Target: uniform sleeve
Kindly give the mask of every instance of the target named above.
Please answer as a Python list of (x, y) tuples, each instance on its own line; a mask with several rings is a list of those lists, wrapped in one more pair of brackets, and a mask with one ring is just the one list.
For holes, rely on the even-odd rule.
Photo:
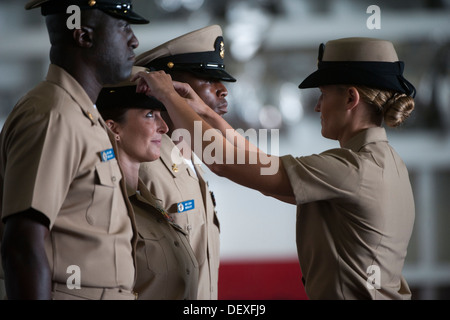
[(16, 114), (13, 122), (8, 124), (5, 132), (3, 150), (5, 162), (2, 217), (3, 219), (10, 215), (32, 208), (42, 213), (49, 218), (52, 225), (61, 207), (69, 188), (73, 175), (73, 168), (76, 161), (74, 152), (76, 143), (72, 138), (72, 124), (56, 112), (40, 112), (35, 102), (28, 101), (24, 103)]
[(355, 192), (359, 187), (359, 163), (357, 158), (351, 151), (342, 149), (334, 149), (320, 154), (301, 157), (296, 158), (290, 155), (282, 156), (283, 165), (289, 178), (296, 200), (297, 204), (302, 204), (315, 201), (337, 199), (355, 196)]

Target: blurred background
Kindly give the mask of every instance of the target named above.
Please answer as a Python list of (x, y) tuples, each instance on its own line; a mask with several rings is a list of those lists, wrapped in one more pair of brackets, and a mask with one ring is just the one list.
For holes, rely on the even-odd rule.
[[(388, 131), (390, 142), (408, 165), (416, 201), (416, 221), (404, 269), (404, 274), (413, 292), (413, 299), (450, 299), (450, 0), (401, 0), (391, 1), (339, 0), (133, 0), (135, 9), (151, 21), (149, 25), (132, 27), (140, 42), (137, 55), (170, 39), (211, 24), (218, 24), (223, 28), (226, 47), (226, 68), (238, 81), (227, 85), (228, 90), (229, 112), (224, 118), (236, 128), (277, 130), (279, 137), (269, 134), (267, 152), (275, 154), (306, 155), (337, 147), (339, 143), (322, 138), (319, 117), (313, 110), (319, 94), (317, 89), (298, 90), (299, 83), (316, 68), (318, 45), (332, 39), (357, 36), (383, 38), (393, 42), (400, 59), (406, 62), (405, 77), (417, 87), (416, 110), (404, 127)], [(307, 299), (303, 289), (295, 244), (295, 222), (296, 208), (265, 196), (207, 172), (210, 188), (215, 194), (221, 229), (221, 264), (219, 286), (219, 299)], [(19, 98), (45, 77), (48, 67), (49, 42), (40, 10), (24, 11), (25, 0), (0, 1), (0, 127)], [(380, 9), (379, 29), (369, 28), (374, 12), (367, 8), (376, 4)]]

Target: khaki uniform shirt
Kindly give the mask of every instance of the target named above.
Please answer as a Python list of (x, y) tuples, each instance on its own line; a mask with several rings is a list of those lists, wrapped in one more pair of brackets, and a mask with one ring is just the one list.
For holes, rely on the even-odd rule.
[(297, 201), (297, 249), (307, 295), (312, 299), (411, 299), (411, 292), (402, 274), (402, 270), (414, 222), (415, 210), (413, 195), (406, 166), (397, 154), (388, 143), (385, 129), (380, 127), (366, 130), (356, 135), (342, 148), (329, 150), (317, 155), (295, 158), (291, 156), (283, 156), (282, 160), (290, 180)]
[[(162, 206), (171, 216), (177, 224), (187, 232), (189, 241), (196, 256), (199, 266), (199, 278), (198, 299), (203, 300), (218, 299), (218, 293), (217, 289), (220, 254), (219, 224), (215, 209), (214, 200), (203, 177), (203, 171), (198, 163), (193, 160), (197, 176), (187, 164), (183, 162), (179, 150), (168, 135), (163, 135), (160, 160), (141, 164), (140, 176), (152, 194), (162, 201)], [(179, 212), (179, 204), (186, 211)], [(172, 150), (174, 150), (174, 161), (172, 161)], [(191, 206), (193, 200), (193, 207)]]
[[(50, 221), (50, 235), (45, 243), (54, 283), (65, 289), (68, 278), (72, 275), (71, 266), (79, 266), (81, 287), (114, 288), (131, 292), (135, 278), (133, 243), (134, 239), (133, 220), (125, 196), (126, 192), (118, 162), (111, 154), (112, 146), (104, 123), (89, 97), (75, 79), (61, 68), (55, 65), (50, 65), (47, 78), (18, 102), (5, 123), (1, 134), (0, 163), (1, 209), (2, 219), (32, 208), (44, 214)], [(86, 294), (91, 298), (106, 297), (97, 289), (94, 295)], [(84, 291), (73, 289), (74, 296)]]
[(178, 226), (167, 219), (162, 208), (158, 202), (141, 181), (139, 181), (139, 193), (129, 188), (128, 193), (131, 204), (132, 203), (135, 214), (138, 232), (137, 257), (137, 278), (134, 291), (138, 293), (138, 299), (149, 300), (197, 300), (198, 278), (198, 266), (196, 258), (188, 241), (186, 233)]

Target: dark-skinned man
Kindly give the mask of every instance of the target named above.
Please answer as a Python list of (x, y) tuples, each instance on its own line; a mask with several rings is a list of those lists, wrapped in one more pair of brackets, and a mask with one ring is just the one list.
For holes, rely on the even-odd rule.
[[(27, 3), (26, 9), (40, 8), (45, 18), (51, 44), (49, 69), (46, 79), (25, 95), (16, 105), (6, 121), (0, 136), (0, 180), (2, 227), (1, 253), (7, 299), (102, 299), (127, 300), (136, 298), (133, 289), (135, 278), (135, 227), (132, 212), (125, 198), (126, 192), (121, 173), (107, 129), (94, 104), (103, 85), (120, 82), (130, 76), (134, 60), (134, 50), (139, 44), (129, 24), (141, 24), (149, 22), (135, 13), (129, 0), (58, 0), (35, 0)], [(71, 4), (80, 7), (80, 29), (67, 28), (68, 8)]]

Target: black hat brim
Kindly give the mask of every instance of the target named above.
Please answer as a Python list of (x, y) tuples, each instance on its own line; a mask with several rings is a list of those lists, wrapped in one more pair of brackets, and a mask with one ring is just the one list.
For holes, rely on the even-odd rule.
[[(133, 9), (119, 10), (113, 6), (115, 5), (110, 5), (107, 3), (99, 3), (95, 6), (91, 6), (74, 1), (73, 4), (78, 5), (81, 10), (87, 10), (96, 9), (100, 10), (109, 15), (119, 19), (122, 19), (132, 24), (148, 24), (149, 20), (146, 19), (132, 10)], [(47, 1), (41, 1), (29, 2), (25, 7), (27, 10), (36, 8), (41, 6), (41, 11), (44, 16), (52, 14), (61, 13), (66, 13), (68, 5), (72, 4), (72, 2), (68, 0), (62, 0), (55, 3)]]
[(165, 106), (158, 100), (152, 96), (148, 96), (144, 94), (136, 92), (136, 86), (126, 86), (122, 87), (115, 87), (103, 88), (100, 93), (96, 102), (96, 105), (99, 111), (112, 108), (127, 109), (146, 109), (166, 111)]
[(193, 74), (200, 77), (206, 78), (210, 78), (219, 80), (227, 82), (237, 82), (235, 81), (237, 80), (224, 70), (218, 69), (197, 68), (193, 68), (195, 69), (186, 69), (185, 71), (191, 72)]
[(415, 95), (415, 88), (402, 75), (403, 67), (403, 63), (399, 61), (396, 63), (372, 62), (335, 62), (328, 62), (322, 67), (305, 78), (299, 86), (300, 89), (311, 88), (315, 88), (327, 85), (363, 85), (380, 89), (397, 91), (409, 95)]
[(99, 9), (110, 15), (117, 18), (122, 19), (130, 23), (135, 24), (147, 24), (150, 22), (149, 21), (133, 11), (129, 11), (125, 13), (119, 11), (106, 9)]

